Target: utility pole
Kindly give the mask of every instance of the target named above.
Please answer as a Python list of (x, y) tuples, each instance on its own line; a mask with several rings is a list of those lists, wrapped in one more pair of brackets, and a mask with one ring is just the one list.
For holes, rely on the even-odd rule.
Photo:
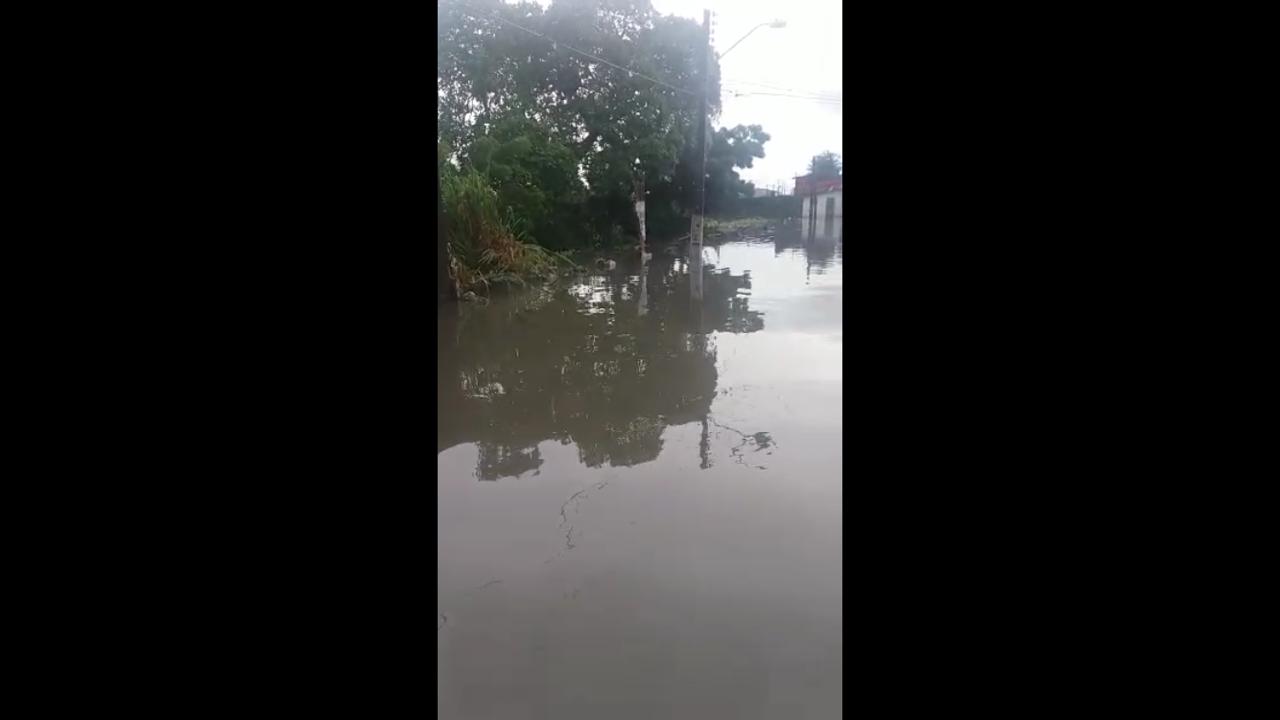
[(701, 55), (701, 86), (699, 96), (699, 108), (697, 144), (698, 171), (696, 204), (692, 219), (690, 238), (690, 289), (694, 312), (700, 312), (701, 308), (703, 277), (702, 259), (705, 198), (707, 143), (708, 97), (710, 86), (711, 31), (710, 20), (710, 10), (704, 10), (704, 44)]
[(638, 314), (642, 316), (646, 315), (648, 300), (647, 287), (648, 257), (646, 233), (646, 189), (643, 170), (639, 169), (635, 185), (636, 209), (639, 224), (640, 256), (640, 287), (638, 305)]
[(690, 237), (691, 253), (696, 252), (700, 254), (702, 246), (705, 205), (707, 115), (708, 111), (708, 96), (710, 88), (710, 58), (711, 54), (710, 35), (710, 10), (704, 9), (704, 46), (702, 50), (700, 63), (702, 84), (699, 96), (698, 133), (696, 138), (698, 167), (696, 207), (693, 214)]
[(438, 268), (438, 303), (452, 298), (452, 286), (449, 270), (449, 255), (447, 247), (446, 227), (442, 197), (443, 161), (438, 143), (437, 193), (438, 201), (438, 232), (437, 236), (438, 250), (437, 264)]
[(644, 172), (637, 159), (636, 179), (633, 184), (635, 200), (635, 210), (637, 217), (639, 229), (639, 248), (642, 259), (647, 250), (646, 227), (646, 190)]

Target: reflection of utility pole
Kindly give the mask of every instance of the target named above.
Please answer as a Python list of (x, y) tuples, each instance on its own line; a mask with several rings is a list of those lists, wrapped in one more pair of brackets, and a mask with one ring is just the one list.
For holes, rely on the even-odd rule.
[(689, 268), (690, 276), (690, 333), (693, 347), (700, 352), (705, 351), (707, 338), (704, 332), (704, 305), (703, 301), (704, 267), (702, 250), (699, 246), (690, 258)]
[(695, 303), (696, 308), (703, 297), (703, 267), (702, 248), (701, 244), (695, 245), (691, 244), (690, 249), (689, 267), (691, 300)]
[(704, 10), (704, 46), (700, 52), (701, 84), (699, 98), (698, 133), (696, 139), (696, 163), (698, 167), (698, 173), (696, 185), (697, 193), (691, 226), (690, 241), (691, 248), (690, 255), (701, 251), (703, 240), (703, 231), (705, 204), (707, 114), (710, 80), (710, 10)]
[(648, 267), (647, 258), (642, 247), (641, 255), (640, 274), (640, 283), (638, 315), (643, 317), (647, 312), (648, 295), (647, 294), (647, 281)]
[(701, 434), (699, 447), (700, 465), (700, 469), (708, 469), (711, 465), (709, 453), (709, 442), (708, 419), (704, 414), (701, 425)]

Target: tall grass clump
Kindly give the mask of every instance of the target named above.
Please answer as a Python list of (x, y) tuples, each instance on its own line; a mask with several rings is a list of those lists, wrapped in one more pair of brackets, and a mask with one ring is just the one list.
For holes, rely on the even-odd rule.
[(441, 183), (445, 215), (446, 237), (450, 253), (450, 275), (459, 293), (470, 291), (487, 293), (491, 286), (498, 284), (523, 284), (532, 278), (553, 276), (558, 262), (565, 262), (563, 257), (527, 241), (520, 222), (508, 208), (503, 208), (495, 191), (478, 172), (447, 173)]

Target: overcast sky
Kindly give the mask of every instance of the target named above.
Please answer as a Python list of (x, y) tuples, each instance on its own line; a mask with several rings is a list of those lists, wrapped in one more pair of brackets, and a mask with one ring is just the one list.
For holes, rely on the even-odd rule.
[(763, 187), (782, 182), (783, 190), (790, 193), (795, 175), (804, 173), (812, 156), (827, 150), (842, 154), (842, 105), (836, 102), (764, 95), (735, 96), (731, 91), (842, 98), (842, 8), (839, 0), (650, 0), (657, 11), (701, 20), (704, 7), (713, 13), (713, 46), (721, 53), (757, 24), (777, 19), (787, 21), (785, 29), (759, 28), (721, 60), (723, 111), (716, 125), (760, 124), (772, 137), (765, 147), (766, 158), (756, 160), (752, 168), (738, 170), (741, 177)]
[[(755, 160), (752, 168), (739, 169), (740, 177), (764, 188), (779, 183), (784, 192), (791, 193), (794, 175), (804, 174), (812, 156), (828, 150), (842, 155), (842, 105), (835, 101), (842, 98), (842, 7), (839, 0), (650, 0), (658, 12), (701, 20), (704, 8), (713, 11), (713, 47), (722, 52), (758, 24), (780, 19), (787, 22), (785, 29), (759, 28), (721, 60), (723, 108), (716, 127), (758, 124), (772, 137), (765, 147), (766, 158)], [(813, 99), (760, 94), (737, 96), (733, 93), (774, 93), (809, 96)], [(538, 0), (545, 7), (551, 0)]]

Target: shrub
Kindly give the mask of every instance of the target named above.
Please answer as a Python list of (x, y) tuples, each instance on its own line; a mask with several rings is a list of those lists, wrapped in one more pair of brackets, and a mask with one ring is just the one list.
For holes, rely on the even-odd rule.
[(450, 254), (450, 275), (459, 293), (469, 291), (487, 292), (492, 284), (524, 284), (528, 278), (552, 275), (558, 262), (564, 261), (563, 257), (526, 241), (523, 229), (513, 212), (500, 204), (498, 196), (483, 176), (473, 171), (443, 176), (441, 185), (445, 212), (446, 237)]

